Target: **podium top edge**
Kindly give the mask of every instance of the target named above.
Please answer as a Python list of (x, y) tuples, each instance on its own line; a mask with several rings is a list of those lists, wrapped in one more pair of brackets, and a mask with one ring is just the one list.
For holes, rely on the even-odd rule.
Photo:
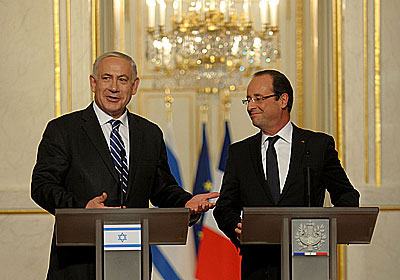
[(89, 214), (89, 213), (104, 214), (112, 214), (116, 213), (123, 214), (130, 214), (134, 213), (139, 214), (150, 213), (154, 214), (159, 213), (159, 214), (166, 213), (189, 213), (191, 209), (187, 208), (135, 208), (113, 209), (91, 208), (90, 209), (82, 208), (60, 208), (55, 210), (55, 215), (76, 214), (84, 213)]
[(310, 214), (308, 213), (323, 214), (334, 214), (338, 213), (343, 214), (364, 214), (362, 213), (369, 214), (375, 214), (379, 213), (379, 207), (243, 207), (243, 213), (250, 214), (260, 214), (268, 212), (270, 214), (276, 213), (283, 214), (301, 214), (305, 213)]

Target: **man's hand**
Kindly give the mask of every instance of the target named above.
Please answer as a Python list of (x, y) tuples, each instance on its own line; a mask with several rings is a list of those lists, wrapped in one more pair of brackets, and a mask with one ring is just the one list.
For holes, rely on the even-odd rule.
[(235, 229), (236, 235), (237, 233), (237, 237), (239, 240), (242, 232), (242, 224), (240, 221), (237, 225), (237, 227)]
[(209, 199), (211, 199), (219, 197), (219, 193), (217, 192), (210, 192), (212, 193), (199, 194), (195, 196), (191, 199), (185, 204), (185, 208), (190, 208), (190, 213), (193, 214), (197, 214), (208, 211), (210, 209), (214, 208), (216, 204), (215, 202), (209, 202)]
[(104, 202), (107, 198), (107, 193), (103, 192), (103, 194), (99, 196), (95, 197), (88, 202), (85, 208), (122, 208), (120, 207), (108, 207), (104, 205)]

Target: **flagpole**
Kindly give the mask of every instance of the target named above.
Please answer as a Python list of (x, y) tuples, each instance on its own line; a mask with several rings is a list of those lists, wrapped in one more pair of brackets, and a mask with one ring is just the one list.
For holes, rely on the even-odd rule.
[(171, 94), (171, 90), (168, 88), (167, 87), (164, 91), (165, 97), (165, 109), (167, 113), (167, 121), (172, 121), (172, 104), (174, 100), (173, 96)]
[(203, 124), (208, 122), (208, 108), (209, 110), (208, 102), (208, 98), (207, 94), (202, 94), (202, 102), (200, 106), (201, 118), (201, 123)]
[(224, 120), (225, 122), (229, 122), (230, 120), (230, 110), (231, 106), (230, 93), (229, 89), (225, 89), (224, 94), (223, 102), (224, 106)]
[[(201, 98), (200, 113), (202, 132), (202, 143), (199, 156), (196, 174), (194, 184), (193, 190), (193, 194), (196, 195), (202, 193), (208, 193), (212, 188), (212, 182), (210, 166), (210, 160), (208, 148), (207, 126), (208, 116), (208, 96), (205, 94), (198, 96)], [(203, 234), (202, 230), (202, 226), (204, 218), (203, 213), (199, 220), (193, 227), (196, 249), (196, 255), (198, 252), (199, 244), (202, 239)]]

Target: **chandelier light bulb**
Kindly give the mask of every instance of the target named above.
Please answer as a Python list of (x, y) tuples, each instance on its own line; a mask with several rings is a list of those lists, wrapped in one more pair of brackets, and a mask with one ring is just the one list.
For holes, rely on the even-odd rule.
[[(165, 0), (146, 0), (149, 15), (148, 30), (146, 44), (146, 58), (160, 74), (159, 78), (154, 79), (154, 88), (195, 88), (207, 93), (206, 88), (210, 88), (209, 93), (240, 88), (247, 84), (248, 76), (258, 70), (268, 67), (279, 58), (279, 35), (277, 23), (277, 16), (278, 0), (259, 0), (258, 5), (260, 12), (256, 15), (251, 15), (251, 5), (256, 0), (244, 0), (236, 6), (233, 0), (191, 0), (185, 2), (185, 12), (182, 12), (183, 0), (174, 0), (170, 11), (173, 15), (171, 28), (168, 30), (164, 24), (169, 15)], [(253, 16), (259, 16), (262, 24), (262, 30), (254, 29), (252, 21)], [(154, 28), (157, 23), (160, 28)]]

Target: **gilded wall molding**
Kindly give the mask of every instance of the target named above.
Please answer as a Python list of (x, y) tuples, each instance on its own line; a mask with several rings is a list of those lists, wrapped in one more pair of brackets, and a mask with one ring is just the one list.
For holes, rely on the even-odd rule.
[(46, 214), (50, 214), (50, 213), (44, 210), (40, 209), (0, 209), (0, 215), (27, 215)]
[[(144, 75), (144, 69), (145, 67), (143, 58), (142, 53), (143, 55), (143, 45), (142, 41), (145, 41), (143, 40), (138, 40), (137, 44), (138, 46), (138, 52), (137, 61), (140, 66), (138, 70), (143, 79), (152, 79), (152, 76), (150, 76)], [(143, 36), (143, 32), (141, 26), (143, 26), (142, 24), (143, 20), (142, 15), (144, 13), (139, 12), (136, 16), (137, 37), (142, 39), (146, 39)], [(142, 11), (142, 1), (137, 1), (137, 9), (138, 11)]]
[(54, 41), (54, 59), (55, 91), (55, 111), (56, 117), (61, 116), (61, 79), (60, 72), (61, 68), (60, 55), (60, 5), (59, 0), (53, 0), (53, 19)]
[(91, 0), (91, 20), (90, 18), (91, 24), (91, 44), (92, 64), (93, 64), (98, 55), (100, 51), (100, 42), (99, 37), (100, 31), (99, 18), (100, 20), (99, 13), (99, 0)]
[(296, 3), (296, 93), (297, 115), (297, 121), (299, 126), (303, 128), (304, 122), (304, 97), (303, 74), (303, 52), (304, 54), (303, 47), (303, 0), (297, 0)]
[[(343, 85), (342, 52), (342, 0), (333, 0), (332, 5), (333, 17), (332, 21), (333, 33), (333, 49), (334, 95), (334, 109), (335, 131), (338, 155), (344, 166), (345, 160), (344, 161), (343, 126)], [(342, 245), (338, 245), (337, 258), (338, 256), (337, 264), (338, 262), (337, 278), (340, 280), (346, 280), (346, 270), (347, 256), (346, 247)]]
[(381, 62), (380, 58), (381, 54), (380, 39), (381, 41), (380, 27), (381, 29), (380, 20), (381, 20), (380, 13), (380, 0), (375, 0), (374, 3), (374, 60), (375, 64), (374, 69), (375, 109), (375, 166), (376, 186), (379, 187), (381, 186), (381, 66)]
[(318, 76), (317, 72), (318, 68), (318, 25), (319, 21), (318, 16), (318, 0), (311, 0), (310, 3), (311, 20), (312, 46), (312, 63), (311, 61), (312, 67), (312, 82), (311, 80), (312, 86), (312, 129), (315, 130), (317, 129), (317, 88)]
[(333, 45), (334, 79), (334, 104), (335, 134), (337, 145), (337, 150), (339, 155), (339, 159), (345, 164), (344, 156), (343, 129), (343, 80), (342, 57), (342, 0), (334, 0), (333, 3)]
[(364, 70), (364, 164), (365, 182), (368, 183), (369, 179), (369, 130), (368, 97), (368, 0), (363, 0), (363, 48)]
[(68, 95), (67, 108), (68, 112), (72, 112), (72, 91), (71, 70), (71, 0), (66, 0), (66, 19), (67, 27), (66, 25), (67, 33), (67, 97)]

